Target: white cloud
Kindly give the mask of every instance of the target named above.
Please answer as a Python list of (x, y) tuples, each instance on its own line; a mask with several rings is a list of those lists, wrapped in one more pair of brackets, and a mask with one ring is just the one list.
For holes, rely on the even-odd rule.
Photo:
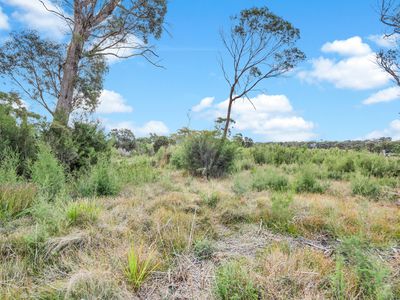
[[(312, 66), (311, 70), (303, 71), (298, 73), (299, 78), (311, 83), (318, 82), (327, 82), (333, 84), (338, 88), (358, 90), (365, 90), (383, 87), (390, 82), (390, 76), (377, 65), (375, 54), (371, 50), (368, 45), (362, 42), (361, 38), (355, 36), (355, 38), (342, 41), (336, 41), (332, 43), (328, 43), (323, 46), (322, 50), (333, 52), (347, 56), (338, 59), (322, 57), (315, 59), (311, 61)], [(348, 45), (359, 45), (352, 48)]]
[(144, 125), (140, 126), (135, 125), (133, 122), (129, 121), (125, 121), (114, 124), (108, 123), (107, 126), (110, 129), (122, 129), (126, 128), (132, 130), (132, 131), (135, 135), (136, 136), (140, 137), (147, 136), (151, 133), (153, 133), (159, 135), (165, 135), (169, 134), (170, 131), (168, 127), (161, 121), (156, 121), (152, 120), (145, 123)]
[(389, 127), (383, 130), (377, 130), (370, 133), (365, 137), (368, 139), (376, 139), (382, 137), (390, 137), (394, 140), (400, 140), (400, 120), (393, 120), (389, 125)]
[[(284, 95), (269, 95), (261, 94), (250, 99), (256, 108), (246, 99), (237, 99), (233, 105), (232, 112), (232, 117), (236, 122), (234, 128), (240, 131), (248, 131), (254, 134), (262, 136), (265, 141), (296, 141), (309, 140), (317, 136), (313, 131), (316, 126), (311, 122), (305, 120), (296, 114), (288, 98)], [(209, 117), (214, 118), (221, 117), (225, 117), (226, 111), (228, 104), (228, 99), (219, 103), (214, 104), (205, 111), (200, 114), (200, 117)]]
[(8, 21), (8, 17), (3, 11), (1, 6), (0, 8), (0, 29), (2, 30), (6, 30), (10, 29), (10, 26)]
[(382, 35), (370, 35), (368, 38), (369, 40), (373, 42), (377, 45), (384, 48), (392, 48), (396, 46), (399, 39), (399, 35), (397, 34), (395, 34), (390, 36)]
[(372, 53), (371, 47), (367, 44), (362, 42), (362, 40), (359, 36), (355, 36), (346, 40), (336, 40), (332, 42), (327, 43), (322, 46), (321, 50), (326, 53), (336, 53), (345, 56), (363, 56)]
[(396, 100), (400, 98), (400, 87), (395, 86), (397, 87), (391, 87), (377, 92), (372, 95), (366, 99), (362, 102), (363, 104), (368, 105), (384, 102), (390, 102)]
[(123, 96), (118, 93), (114, 91), (108, 90), (103, 90), (99, 99), (100, 104), (99, 105), (96, 111), (96, 112), (101, 114), (118, 113), (125, 113), (132, 112), (133, 108), (127, 104), (125, 98), (124, 100)]
[[(34, 0), (0, 0), (4, 3), (15, 8), (15, 10), (12, 14), (13, 18), (26, 25), (28, 28), (37, 30), (49, 36), (57, 39), (61, 39), (67, 32), (68, 28), (64, 20), (60, 18), (53, 13), (49, 12), (43, 5), (40, 1)], [(53, 4), (50, 0), (43, 0), (43, 1), (47, 8), (56, 11), (60, 11), (60, 9)]]
[(215, 98), (216, 97), (206, 97), (201, 100), (200, 103), (192, 107), (192, 111), (194, 112), (198, 112), (202, 111), (207, 108), (211, 107), (213, 102)]

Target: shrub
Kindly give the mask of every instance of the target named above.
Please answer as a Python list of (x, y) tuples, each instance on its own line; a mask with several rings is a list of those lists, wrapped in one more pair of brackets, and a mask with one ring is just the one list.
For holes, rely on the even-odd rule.
[(9, 183), (15, 183), (19, 181), (19, 177), (17, 173), (17, 170), (19, 162), (19, 158), (17, 154), (9, 148), (4, 148), (2, 153), (0, 153), (0, 184)]
[(99, 159), (103, 159), (110, 156), (111, 150), (110, 144), (104, 132), (98, 123), (93, 123), (75, 122), (72, 128), (65, 127), (57, 124), (52, 124), (51, 127), (44, 131), (44, 138), (52, 148), (56, 156), (69, 171), (74, 172), (82, 170), (86, 170), (97, 163)]
[(77, 189), (80, 195), (84, 197), (97, 196), (113, 196), (118, 194), (121, 187), (117, 175), (115, 171), (107, 160), (105, 160), (100, 162), (96, 165), (92, 167), (90, 171), (82, 176), (77, 183)]
[(154, 249), (145, 249), (144, 245), (140, 243), (140, 247), (136, 247), (132, 245), (128, 253), (128, 262), (126, 270), (126, 274), (128, 281), (132, 284), (135, 289), (139, 289), (143, 283), (152, 272), (156, 270), (159, 264), (156, 258), (156, 253)]
[(272, 170), (264, 170), (262, 171), (258, 171), (253, 174), (253, 179), (252, 188), (257, 191), (262, 191), (270, 189), (270, 190), (279, 191), (283, 191), (288, 190), (289, 186), (289, 181), (287, 177), (276, 172)]
[(343, 257), (345, 261), (349, 264), (354, 271), (357, 278), (356, 286), (358, 294), (362, 299), (392, 299), (391, 295), (392, 293), (390, 285), (388, 284), (389, 276), (389, 270), (380, 262), (368, 253), (368, 246), (363, 241), (356, 237), (352, 237), (345, 239), (339, 249), (338, 254)]
[(7, 215), (14, 216), (28, 208), (32, 205), (36, 197), (37, 193), (37, 189), (35, 185), (27, 183), (17, 183), (13, 184), (0, 184), (0, 210), (4, 212)]
[(67, 218), (68, 222), (72, 225), (81, 225), (93, 223), (97, 220), (99, 212), (100, 211), (96, 204), (92, 201), (86, 201), (72, 202), (67, 206), (66, 211)]
[(194, 245), (194, 253), (196, 257), (202, 260), (209, 259), (211, 258), (214, 252), (214, 247), (211, 241), (210, 241), (206, 239), (201, 239), (203, 240), (198, 240)]
[(316, 178), (316, 177), (315, 173), (311, 171), (312, 170), (305, 168), (307, 169), (300, 170), (300, 172), (297, 177), (295, 183), (295, 191), (298, 192), (320, 193), (323, 193), (326, 189), (327, 187), (322, 185)]
[(233, 299), (238, 300), (255, 300), (260, 299), (260, 293), (254, 284), (249, 276), (249, 274), (246, 270), (240, 263), (236, 262), (229, 262), (219, 267), (216, 272), (215, 287), (215, 293), (217, 298), (223, 300), (229, 300)]
[(172, 147), (171, 151), (170, 164), (177, 169), (183, 169), (185, 165), (185, 147), (182, 145), (177, 145), (174, 147)]
[(53, 154), (49, 146), (43, 143), (39, 145), (39, 149), (37, 159), (34, 163), (31, 168), (32, 181), (37, 184), (39, 188), (42, 195), (46, 195), (49, 199), (53, 198), (60, 193), (64, 191), (65, 187), (65, 176), (63, 167), (59, 163)]
[(152, 141), (153, 145), (154, 153), (157, 153), (161, 147), (168, 147), (168, 146), (170, 143), (170, 141), (168, 137), (164, 136), (160, 136), (153, 134), (152, 133), (150, 138)]
[(352, 193), (355, 195), (359, 195), (373, 199), (379, 199), (379, 198), (381, 194), (381, 187), (377, 181), (370, 178), (359, 175), (352, 179), (351, 184)]
[(251, 177), (246, 174), (247, 175), (240, 175), (235, 177), (233, 181), (233, 184), (231, 188), (234, 193), (238, 196), (242, 196), (246, 194), (251, 188), (252, 184), (252, 180), (248, 177)]
[(212, 194), (203, 194), (202, 197), (202, 201), (208, 206), (212, 208), (215, 208), (219, 201), (220, 201), (220, 197), (219, 193), (215, 192), (210, 193)]
[(251, 152), (253, 156), (255, 162), (260, 165), (266, 164), (268, 161), (264, 147), (260, 146), (256, 146), (252, 148), (252, 152)]
[(235, 156), (236, 148), (235, 144), (231, 142), (217, 138), (214, 132), (202, 132), (202, 133), (194, 135), (188, 139), (185, 145), (185, 168), (193, 175), (200, 175), (208, 177), (221, 177), (230, 171), (233, 166)]
[(110, 134), (114, 140), (114, 146), (118, 149), (122, 149), (129, 152), (135, 149), (136, 149), (136, 140), (134, 135), (131, 130), (127, 129), (112, 129)]
[(154, 166), (154, 162), (151, 158), (144, 156), (136, 156), (129, 160), (124, 160), (118, 163), (115, 167), (120, 183), (125, 184), (131, 184), (138, 185), (147, 183), (154, 182), (159, 178), (159, 173)]

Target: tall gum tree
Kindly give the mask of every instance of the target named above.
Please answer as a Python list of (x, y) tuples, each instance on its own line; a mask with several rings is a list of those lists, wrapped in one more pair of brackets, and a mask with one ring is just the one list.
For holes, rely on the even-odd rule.
[(236, 100), (245, 98), (251, 102), (249, 94), (263, 81), (269, 78), (277, 77), (291, 70), (301, 61), (305, 59), (305, 54), (294, 46), (300, 37), (300, 32), (292, 24), (271, 12), (267, 7), (242, 10), (238, 16), (232, 17), (232, 25), (228, 33), (221, 31), (221, 38), (224, 46), (227, 51), (229, 59), (229, 64), (221, 56), (220, 63), (224, 77), (229, 86), (229, 93), (227, 114), (223, 134), (223, 139), (226, 139), (229, 129), (231, 119), (232, 107)]

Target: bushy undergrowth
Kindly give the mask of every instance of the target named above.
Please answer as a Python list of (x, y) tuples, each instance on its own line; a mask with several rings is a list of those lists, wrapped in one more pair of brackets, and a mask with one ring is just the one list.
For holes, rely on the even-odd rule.
[(32, 177), (32, 181), (39, 187), (41, 195), (45, 195), (50, 199), (54, 198), (58, 194), (63, 192), (65, 188), (65, 176), (63, 168), (53, 154), (49, 146), (45, 144), (40, 144), (37, 159), (32, 166), (31, 171)]
[(319, 182), (319, 180), (315, 178), (317, 177), (314, 172), (310, 169), (306, 168), (301, 170), (299, 174), (298, 174), (294, 184), (295, 184), (295, 191), (300, 193), (304, 192), (313, 193), (320, 193), (324, 192), (327, 188), (326, 186)]
[(238, 300), (256, 300), (260, 298), (260, 293), (256, 286), (253, 282), (249, 276), (248, 272), (240, 262), (236, 262), (232, 261), (234, 262), (229, 262), (219, 267), (216, 272), (215, 287), (215, 294), (218, 299), (225, 300), (229, 300), (233, 299)]
[(0, 184), (0, 217), (2, 213), (6, 217), (7, 215), (14, 216), (22, 212), (31, 206), (34, 202), (36, 198), (37, 194), (37, 189), (35, 185), (28, 183), (22, 183), (6, 184)]
[(222, 140), (216, 136), (214, 132), (203, 132), (189, 137), (185, 144), (184, 157), (184, 166), (192, 175), (210, 177), (220, 177), (228, 173), (233, 167), (237, 145), (227, 140)]
[(355, 195), (358, 195), (371, 198), (372, 199), (378, 200), (381, 195), (382, 191), (382, 189), (380, 185), (376, 180), (360, 175), (358, 175), (352, 179), (351, 184), (352, 193)]
[(86, 201), (71, 202), (66, 209), (67, 218), (68, 222), (72, 225), (86, 225), (94, 222), (97, 220), (99, 212), (99, 208), (94, 201), (90, 201), (86, 200)]
[(289, 180), (286, 176), (279, 173), (271, 169), (261, 170), (254, 172), (253, 179), (252, 188), (257, 191), (271, 190), (276, 191), (285, 191), (289, 189)]

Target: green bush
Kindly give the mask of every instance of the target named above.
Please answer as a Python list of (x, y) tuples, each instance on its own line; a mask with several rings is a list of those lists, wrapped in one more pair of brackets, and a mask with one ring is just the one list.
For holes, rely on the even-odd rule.
[(37, 159), (31, 167), (31, 171), (32, 181), (38, 185), (41, 195), (46, 195), (50, 199), (63, 192), (65, 188), (65, 176), (63, 168), (53, 154), (49, 146), (43, 143), (39, 145), (39, 150), (37, 155)]
[(218, 192), (213, 192), (210, 194), (203, 194), (202, 197), (202, 201), (208, 206), (212, 208), (215, 208), (220, 200), (220, 196)]
[(400, 159), (394, 159), (374, 154), (366, 153), (361, 153), (358, 162), (358, 166), (362, 174), (366, 176), (383, 177), (387, 176), (389, 177), (393, 177), (399, 176), (400, 172)]
[(230, 171), (233, 167), (236, 150), (236, 147), (234, 143), (227, 140), (223, 140), (217, 137), (216, 136), (215, 132), (202, 132), (202, 133), (191, 136), (185, 144), (185, 168), (193, 175), (211, 177), (221, 177)]
[(97, 196), (114, 196), (118, 194), (120, 190), (121, 186), (116, 172), (108, 160), (104, 159), (90, 169), (90, 171), (86, 173), (78, 179), (77, 184), (77, 188), (79, 195), (84, 197)]
[(210, 241), (206, 239), (201, 239), (203, 240), (198, 240), (194, 245), (194, 253), (196, 257), (202, 260), (209, 259), (211, 258), (214, 252), (214, 247), (211, 241)]
[(379, 199), (383, 190), (377, 181), (371, 178), (359, 175), (352, 179), (351, 184), (352, 193), (355, 195), (359, 195), (373, 199)]
[(119, 162), (115, 165), (116, 173), (121, 184), (125, 184), (138, 185), (147, 183), (154, 182), (159, 178), (159, 172), (154, 166), (154, 162), (151, 158), (144, 156), (136, 156), (131, 159), (127, 159)]
[(300, 173), (298, 174), (294, 184), (296, 193), (297, 192), (319, 193), (323, 193), (327, 188), (327, 187), (321, 184), (316, 178), (317, 177), (315, 173), (311, 170), (307, 168), (303, 169), (300, 169)]
[(77, 172), (81, 170), (87, 170), (101, 159), (105, 157), (110, 157), (111, 151), (111, 144), (108, 140), (104, 132), (98, 123), (91, 123), (75, 122), (71, 128), (65, 127), (61, 125), (52, 124), (51, 127), (44, 131), (44, 138), (52, 148), (56, 156), (63, 165), (71, 172)]
[(338, 255), (343, 257), (345, 261), (354, 272), (357, 278), (357, 293), (361, 299), (392, 299), (392, 293), (389, 281), (389, 271), (385, 265), (369, 254), (369, 247), (360, 239), (356, 237), (351, 237), (344, 240), (338, 250)]
[(260, 293), (256, 286), (252, 281), (246, 269), (238, 262), (229, 262), (219, 267), (216, 272), (215, 287), (215, 294), (217, 299), (226, 300), (233, 300), (231, 299), (240, 300), (257, 300), (261, 298)]
[(355, 157), (354, 157), (350, 155), (343, 155), (343, 153), (337, 153), (339, 154), (335, 155), (330, 154), (325, 161), (325, 164), (327, 168), (328, 173), (328, 177), (334, 179), (341, 179), (345, 176), (343, 175), (356, 171)]
[(19, 181), (19, 177), (17, 173), (17, 169), (19, 164), (19, 159), (18, 154), (13, 151), (9, 148), (4, 148), (2, 152), (1, 154), (0, 152), (0, 184), (9, 183), (15, 183)]
[(244, 195), (251, 190), (252, 185), (252, 181), (251, 177), (246, 174), (240, 174), (233, 179), (233, 184), (231, 188), (234, 193), (238, 196), (242, 196)]
[(170, 165), (177, 169), (183, 169), (185, 165), (185, 147), (182, 145), (177, 145), (173, 147), (171, 147), (171, 150)]
[(258, 171), (254, 172), (253, 177), (252, 188), (257, 191), (271, 190), (276, 191), (285, 191), (289, 189), (289, 181), (287, 177), (281, 174), (279, 174), (275, 171), (268, 169), (270, 170), (266, 170)]

